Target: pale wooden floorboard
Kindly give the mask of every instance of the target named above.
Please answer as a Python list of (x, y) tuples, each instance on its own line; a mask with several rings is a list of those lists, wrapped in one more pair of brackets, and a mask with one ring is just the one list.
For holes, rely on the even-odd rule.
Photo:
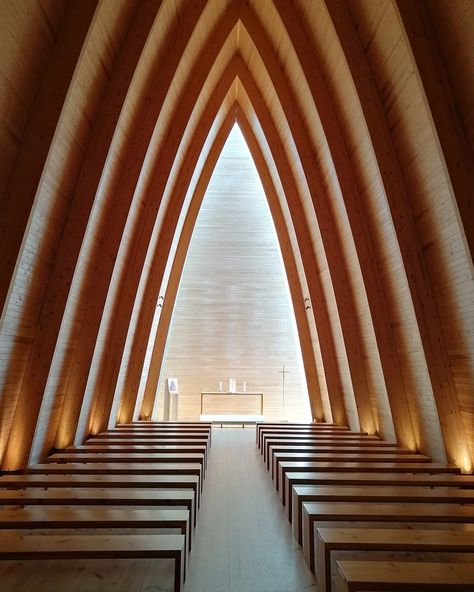
[(255, 444), (255, 432), (253, 428), (218, 428), (213, 431), (213, 444), (209, 459), (209, 466), (193, 550), (191, 554), (185, 592), (300, 592), (306, 590), (317, 590), (314, 578), (306, 566), (299, 546), (292, 536), (290, 525), (285, 517), (271, 479), (265, 468)]

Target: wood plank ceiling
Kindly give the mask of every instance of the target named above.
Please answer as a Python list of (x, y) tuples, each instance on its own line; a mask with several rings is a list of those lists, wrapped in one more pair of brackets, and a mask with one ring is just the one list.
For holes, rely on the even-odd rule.
[(360, 428), (472, 471), (474, 448), (474, 279), (472, 255), (474, 227), (472, 193), (474, 182), (474, 3), (469, 0), (173, 0), (5, 0), (1, 3), (0, 76), (0, 305), (0, 454), (3, 469), (17, 469), (43, 457), (53, 446), (62, 447), (117, 422), (152, 414), (170, 321), (185, 254), (203, 195), (233, 123), (237, 120), (252, 153), (272, 212), (288, 277), (313, 417)]

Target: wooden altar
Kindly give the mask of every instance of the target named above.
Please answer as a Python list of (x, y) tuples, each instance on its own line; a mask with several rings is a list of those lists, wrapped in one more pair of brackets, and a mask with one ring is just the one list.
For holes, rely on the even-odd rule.
[(237, 415), (241, 416), (250, 415), (263, 415), (264, 403), (263, 393), (247, 392), (228, 393), (226, 392), (201, 392), (201, 415)]

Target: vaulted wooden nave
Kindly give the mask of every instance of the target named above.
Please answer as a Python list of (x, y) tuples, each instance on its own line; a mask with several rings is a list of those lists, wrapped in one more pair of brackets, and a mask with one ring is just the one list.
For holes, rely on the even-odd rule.
[[(374, 497), (354, 489), (375, 487), (369, 472), (380, 462), (405, 475), (411, 488), (427, 488), (412, 465), (421, 463), (439, 488), (454, 479), (460, 506), (450, 510), (428, 500), (423, 521), (468, 532), (474, 523), (466, 496), (474, 468), (474, 1), (462, 0), (0, 0), (0, 467), (0, 526), (24, 544), (56, 544), (43, 521), (49, 504), (68, 513), (79, 500), (100, 506), (79, 526), (63, 516), (63, 526), (82, 529), (85, 537), (72, 568), (56, 548), (52, 569), (25, 560), (26, 550), (0, 565), (13, 590), (37, 590), (49, 572), (58, 574), (58, 589), (95, 589), (137, 590), (178, 588), (187, 570), (185, 590), (324, 590), (302, 558), (314, 572), (320, 492), (300, 492), (301, 488), (353, 488), (362, 505)], [(203, 418), (203, 393), (226, 391), (228, 378), (235, 377), (240, 393), (260, 395), (263, 419), (271, 423), (268, 444), (258, 443), (273, 474), (276, 492), (250, 436), (254, 428), (211, 427)], [(78, 578), (90, 556), (118, 557), (126, 512), (137, 512), (133, 531), (172, 529), (176, 539), (129, 539), (149, 570), (139, 585), (126, 566), (118, 585), (113, 574)], [(261, 569), (254, 578), (245, 543), (262, 514), (284, 522), (259, 533)], [(165, 423), (165, 379), (176, 376), (180, 385), (176, 422)], [(175, 562), (174, 583), (156, 584), (152, 548)], [(285, 488), (301, 518), (292, 537), (281, 533), (291, 527), (279, 510)], [(157, 506), (153, 512), (188, 512), (184, 527), (180, 516), (148, 518), (136, 505)], [(202, 525), (197, 522), (196, 547), (187, 558), (205, 474), (210, 473), (202, 494)], [(287, 540), (275, 551), (289, 569), (279, 572), (271, 557), (271, 536)], [(334, 484), (315, 477), (335, 470), (342, 463)], [(19, 524), (31, 509), (31, 515), (27, 537)], [(85, 477), (95, 452), (94, 478)], [(348, 481), (358, 462), (362, 477)], [(378, 446), (394, 458), (382, 463)], [(6, 495), (16, 478), (17, 498)], [(66, 477), (68, 465), (76, 465), (75, 477)], [(236, 563), (234, 522), (239, 525)], [(222, 511), (217, 522), (211, 510), (218, 505)], [(212, 568), (213, 552), (224, 562)], [(329, 527), (320, 534), (331, 545)], [(402, 472), (404, 454), (413, 459)], [(440, 566), (454, 559), (439, 555)], [(392, 481), (379, 488), (405, 486)], [(258, 460), (262, 474), (250, 467)]]

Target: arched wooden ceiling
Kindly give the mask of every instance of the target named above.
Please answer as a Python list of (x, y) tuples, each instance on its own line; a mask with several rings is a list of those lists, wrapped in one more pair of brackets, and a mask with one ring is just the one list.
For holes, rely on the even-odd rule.
[[(113, 423), (151, 414), (171, 314), (187, 246), (205, 189), (232, 122), (237, 121), (246, 137), (270, 203), (285, 260), (301, 344), (313, 416), (364, 429), (472, 471), (474, 448), (474, 276), (473, 272), (474, 4), (468, 0), (376, 0), (83, 0), (5, 1), (0, 6), (4, 34), (0, 42), (1, 108), (0, 294), (2, 309), (0, 332), (0, 451), (3, 469), (14, 470), (43, 457), (53, 446), (63, 447)], [(157, 308), (158, 297), (165, 294), (164, 307)], [(311, 298), (312, 308), (304, 307), (304, 296)]]

